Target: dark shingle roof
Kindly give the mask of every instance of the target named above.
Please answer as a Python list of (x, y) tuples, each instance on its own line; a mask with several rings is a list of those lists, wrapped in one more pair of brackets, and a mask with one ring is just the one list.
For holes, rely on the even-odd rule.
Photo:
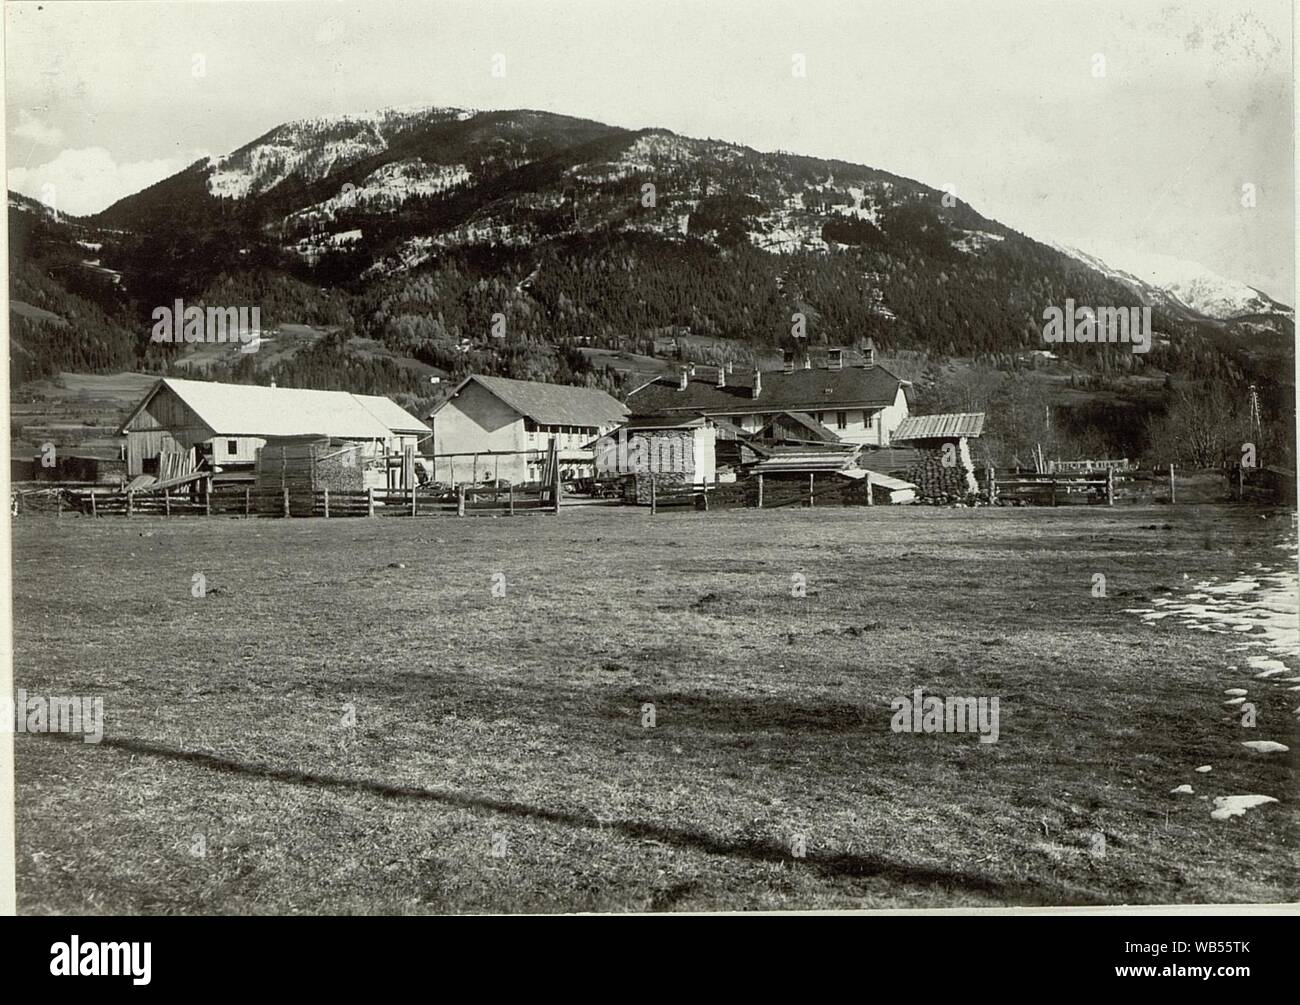
[(893, 404), (900, 385), (900, 378), (881, 365), (871, 367), (849, 367), (842, 370), (800, 369), (793, 372), (766, 371), (761, 374), (761, 394), (757, 399), (751, 396), (753, 373), (727, 375), (727, 387), (718, 388), (713, 380), (691, 380), (683, 391), (675, 378), (663, 378), (635, 391), (628, 399), (633, 415), (680, 411), (711, 413), (793, 411), (818, 411), (851, 405), (877, 407)]

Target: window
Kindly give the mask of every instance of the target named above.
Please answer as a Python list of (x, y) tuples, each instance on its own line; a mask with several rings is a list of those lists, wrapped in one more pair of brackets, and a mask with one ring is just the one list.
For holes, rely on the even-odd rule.
[(227, 439), (227, 451), (228, 455), (238, 455), (238, 441), (234, 439)]
[(837, 428), (841, 430), (846, 429), (848, 425), (848, 411), (836, 411), (836, 418)]

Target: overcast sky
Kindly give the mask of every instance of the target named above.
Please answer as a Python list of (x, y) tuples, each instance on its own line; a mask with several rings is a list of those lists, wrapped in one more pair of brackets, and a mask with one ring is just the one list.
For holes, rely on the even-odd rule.
[[(6, 5), (6, 132), (9, 187), (35, 196), (51, 181), (66, 212), (93, 212), (207, 155), (228, 152), (285, 120), (394, 105), (433, 104), (483, 108), (537, 107), (633, 128), (660, 126), (688, 135), (861, 162), (938, 186), (949, 184), (979, 211), (1032, 236), (1116, 258), (1133, 252), (1191, 259), (1294, 305), (1292, 16), (1288, 0), (896, 0), (689, 0), (549, 0), (538, 2), (65, 3)], [(505, 77), (491, 76), (492, 57), (505, 55)], [(792, 74), (793, 55), (805, 57), (806, 77)], [(1245, 184), (1254, 185), (1255, 206), (1242, 206)]]

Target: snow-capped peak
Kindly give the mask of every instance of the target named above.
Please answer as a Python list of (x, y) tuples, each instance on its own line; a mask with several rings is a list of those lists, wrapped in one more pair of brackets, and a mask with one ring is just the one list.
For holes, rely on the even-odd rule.
[(391, 135), (415, 122), (453, 118), (462, 121), (477, 113), (469, 109), (424, 105), (411, 105), (358, 113), (346, 113), (296, 120), (277, 127), (259, 139), (231, 153), (209, 159), (208, 191), (213, 196), (239, 199), (267, 191), (295, 172), (309, 181), (328, 177), (332, 172), (387, 149)]
[(1293, 315), (1292, 309), (1276, 301), (1261, 291), (1245, 283), (1225, 277), (1196, 262), (1162, 254), (1139, 252), (1128, 249), (1108, 249), (1103, 258), (1052, 242), (1056, 249), (1114, 278), (1134, 282), (1163, 291), (1191, 310), (1213, 319), (1224, 320), (1250, 315), (1267, 314)]

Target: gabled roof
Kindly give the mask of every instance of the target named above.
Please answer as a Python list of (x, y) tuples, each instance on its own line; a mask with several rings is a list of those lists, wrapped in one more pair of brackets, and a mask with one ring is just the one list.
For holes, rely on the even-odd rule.
[(687, 410), (709, 414), (827, 410), (846, 407), (883, 407), (893, 403), (903, 382), (885, 367), (877, 364), (871, 367), (847, 367), (841, 370), (798, 369), (790, 373), (779, 371), (762, 371), (760, 397), (754, 398), (751, 393), (753, 373), (735, 373), (726, 376), (726, 387), (718, 388), (715, 380), (690, 380), (685, 390), (681, 389), (678, 380), (670, 377), (657, 380), (633, 392), (629, 397), (629, 404), (634, 414)]
[(355, 395), (349, 392), (232, 384), (172, 378), (160, 379), (124, 422), (119, 432), (125, 432), (128, 425), (164, 388), (175, 394), (215, 436), (246, 436), (269, 437), (319, 435), (351, 439), (386, 439), (398, 433), (429, 433), (429, 427), (385, 397)]
[(782, 473), (839, 473), (846, 474), (856, 470), (856, 462), (859, 451), (855, 446), (849, 450), (810, 446), (795, 448), (777, 448), (770, 456), (750, 465), (751, 473), (771, 474)]
[(774, 427), (779, 426), (804, 433), (799, 439), (831, 443), (839, 442), (840, 438), (827, 427), (805, 412), (781, 412), (758, 433), (760, 437), (776, 438), (769, 433)]
[(454, 390), (449, 398), (434, 409), (431, 417), (453, 400), (471, 382), (479, 384), (516, 412), (541, 424), (554, 425), (602, 426), (622, 423), (628, 415), (628, 408), (605, 392), (598, 389), (520, 380), (474, 374), (464, 379)]
[(637, 430), (669, 430), (705, 427), (710, 424), (710, 420), (703, 416), (696, 414), (679, 414), (635, 416), (626, 421), (623, 427), (630, 431)]
[(383, 396), (353, 394), (354, 398), (361, 403), (363, 407), (394, 433), (419, 434), (430, 432), (430, 428), (424, 423), (388, 398)]
[(977, 437), (981, 434), (985, 417), (984, 413), (951, 413), (923, 416), (910, 416), (902, 421), (892, 434), (891, 439), (895, 441), (901, 441), (942, 438)]

